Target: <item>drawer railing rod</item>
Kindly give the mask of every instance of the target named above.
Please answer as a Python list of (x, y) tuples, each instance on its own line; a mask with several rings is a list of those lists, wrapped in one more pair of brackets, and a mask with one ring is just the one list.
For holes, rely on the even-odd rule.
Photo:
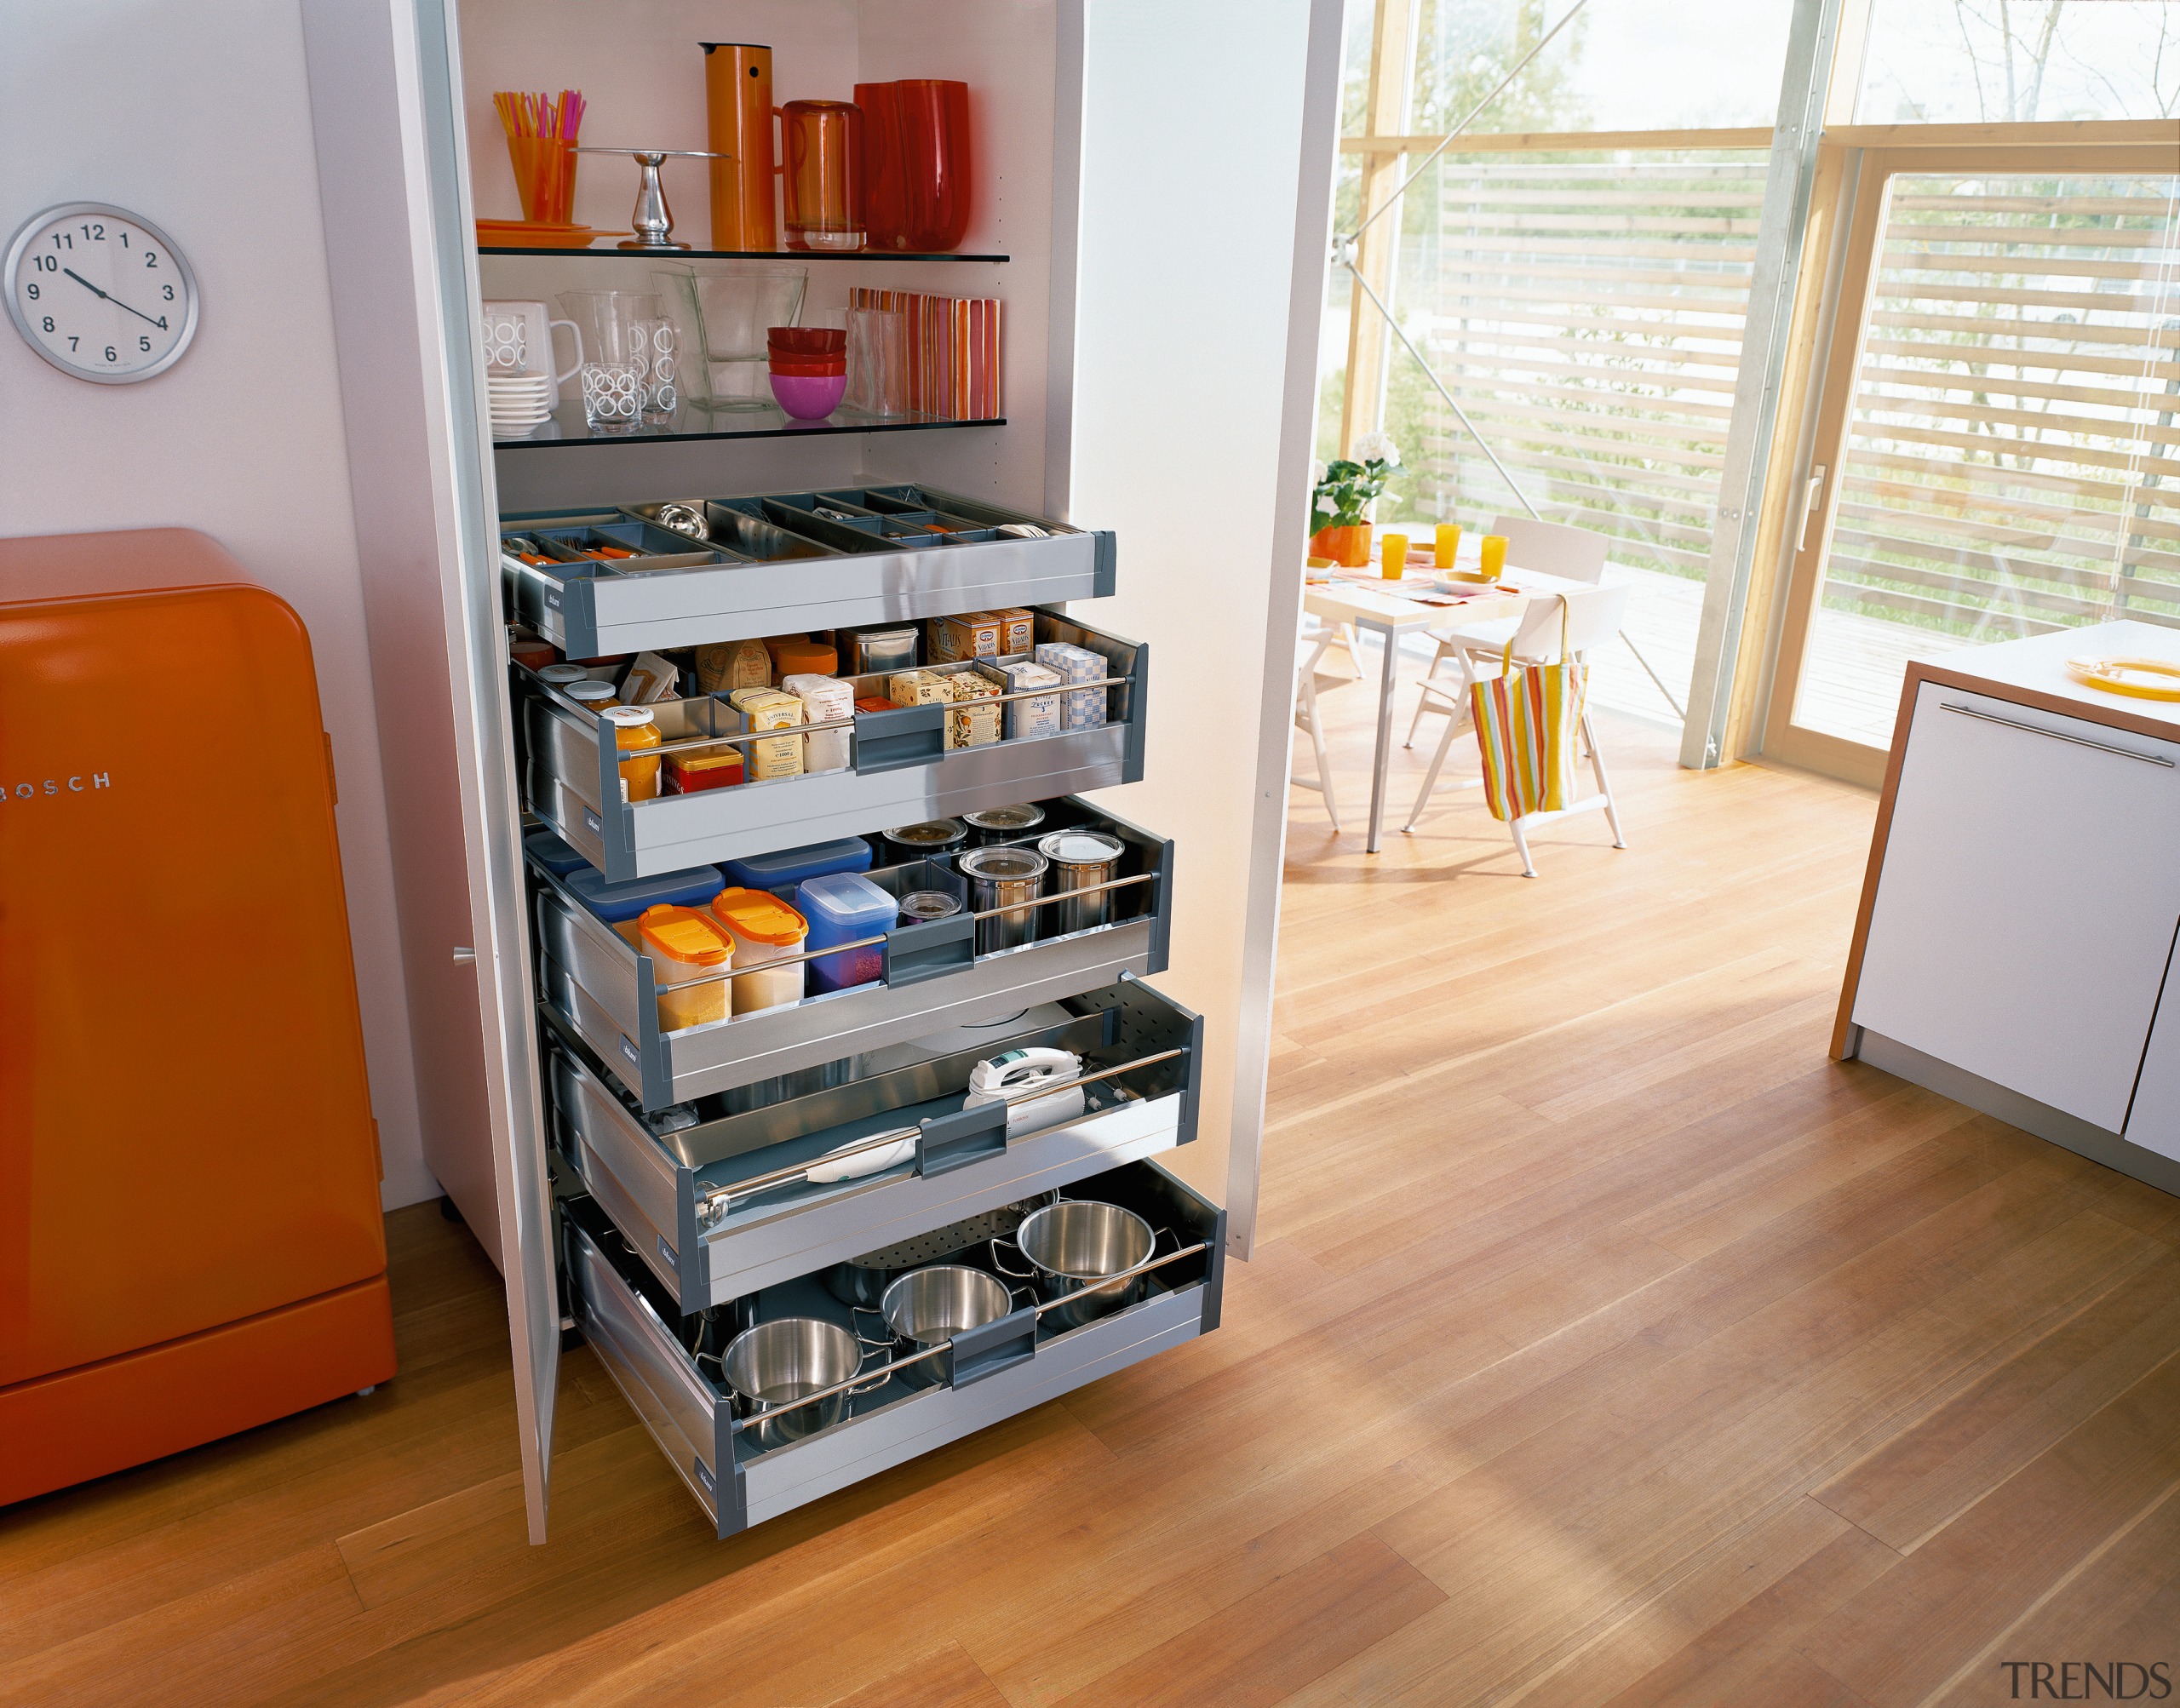
[[(867, 1371), (860, 1371), (845, 1380), (768, 1407), (766, 1411), (731, 1419), (729, 1427), (735, 1432), (762, 1423), (766, 1417), (812, 1405), (850, 1391), (870, 1390), (902, 1368), (938, 1356), (952, 1345), (951, 1337), (924, 1350)], [(1098, 1290), (1126, 1282), (1150, 1270), (1207, 1251), (1208, 1242), (1199, 1242), (1108, 1276), (1072, 1277), (1086, 1282), (1085, 1291)], [(1079, 1301), (1080, 1292), (1037, 1304), (1035, 1313), (1041, 1318), (1047, 1310)]]
[[(852, 730), (857, 721), (852, 718), (785, 725), (760, 731), (717, 734), (680, 738), (655, 746), (622, 750), (618, 763), (655, 759), (674, 753), (725, 744), (746, 745), (759, 741), (810, 734)], [(995, 705), (1022, 700), (1110, 687), (1133, 685), (1133, 679), (1104, 677), (1097, 680), (977, 696), (973, 701), (936, 702), (950, 710), (957, 706)], [(559, 706), (577, 717), (602, 724), (603, 717), (561, 694), (553, 685), (540, 685), (540, 691)]]
[(2176, 761), (2165, 756), (2140, 752), (1998, 715), (1962, 703), (1940, 702), (1941, 709), (1997, 725), (2166, 768), (2173, 768)]
[[(750, 1195), (771, 1186), (805, 1178), (809, 1168), (881, 1149), (918, 1136), (921, 1127), (910, 1126), (888, 1130), (805, 1162), (735, 1181), (708, 1186), (697, 1195), (699, 1206)], [(1120, 1064), (1063, 1081), (1042, 1083), (1000, 1099), (1009, 1103), (1027, 1101), (1094, 1083), (1187, 1054), (1184, 1046), (1146, 1055)]]
[[(686, 990), (708, 983), (724, 982), (737, 977), (750, 977), (777, 967), (818, 960), (884, 943), (883, 935), (852, 940), (779, 957), (739, 968), (730, 967), (657, 988), (660, 994)], [(1156, 873), (1126, 877), (1093, 886), (1058, 891), (1031, 900), (960, 916), (976, 920), (1024, 912), (1056, 903), (1074, 900), (1107, 891), (1156, 881)], [(1109, 925), (1127, 924), (1133, 920), (1109, 921)]]

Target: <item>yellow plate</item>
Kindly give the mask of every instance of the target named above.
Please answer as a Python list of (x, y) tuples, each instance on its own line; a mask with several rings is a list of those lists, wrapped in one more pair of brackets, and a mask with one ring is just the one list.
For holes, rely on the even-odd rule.
[(2108, 657), (2074, 657), (2066, 661), (2066, 670), (2074, 679), (2105, 692), (2161, 701), (2180, 701), (2180, 664), (2151, 658)]

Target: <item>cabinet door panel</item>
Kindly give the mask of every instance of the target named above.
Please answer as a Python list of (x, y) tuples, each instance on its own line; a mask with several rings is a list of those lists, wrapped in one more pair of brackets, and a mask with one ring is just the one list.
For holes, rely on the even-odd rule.
[(2180, 1161), (2180, 982), (2170, 968), (2144, 1057), (2124, 1135), (2132, 1143)]
[(2180, 746), (1928, 683), (1919, 691), (1853, 1012), (1855, 1023), (2116, 1133), (2122, 1127), (2180, 912)]

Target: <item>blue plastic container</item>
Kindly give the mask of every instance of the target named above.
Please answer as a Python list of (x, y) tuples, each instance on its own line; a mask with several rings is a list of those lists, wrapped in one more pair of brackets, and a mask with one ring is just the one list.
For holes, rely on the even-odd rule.
[(617, 884), (607, 883), (602, 873), (587, 864), (562, 880), (569, 890), (594, 914), (611, 924), (634, 919), (649, 907), (668, 903), (699, 908), (708, 903), (724, 887), (718, 868), (707, 866)]
[(720, 868), (729, 883), (753, 889), (776, 891), (824, 875), (868, 871), (874, 862), (871, 844), (858, 836), (722, 862)]
[(528, 857), (557, 876), (562, 876), (586, 867), (588, 863), (582, 856), (552, 831), (537, 831), (525, 838), (524, 846)]
[[(837, 873), (809, 879), (796, 886), (796, 906), (809, 922), (806, 949), (812, 952), (839, 943), (881, 935), (894, 925), (898, 909), (898, 899), (872, 880), (854, 873)], [(816, 991), (837, 990), (875, 982), (883, 975), (882, 946), (875, 944), (810, 961), (812, 985)]]

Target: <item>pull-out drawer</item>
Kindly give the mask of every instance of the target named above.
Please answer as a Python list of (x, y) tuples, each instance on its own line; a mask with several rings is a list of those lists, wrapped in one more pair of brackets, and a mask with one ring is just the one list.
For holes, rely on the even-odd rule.
[[(1070, 911), (1093, 911), (1076, 891), (1056, 891), (1036, 904), (1039, 937), (1021, 946), (976, 955), (975, 921), (967, 911), (949, 920), (896, 928), (882, 934), (879, 982), (806, 995), (801, 1002), (673, 1031), (662, 1031), (653, 962), (620, 930), (599, 919), (541, 868), (532, 868), (539, 946), (565, 977), (546, 989), (546, 999), (649, 1111), (975, 1021), (1165, 969), (1170, 934), (1173, 845), (1070, 799), (1048, 803), (1041, 833), (1081, 825), (1115, 835), (1127, 849), (1103, 906), (1104, 923), (1068, 932)], [(863, 874), (897, 896), (943, 885), (959, 894), (965, 883), (944, 855)]]
[[(846, 767), (629, 803), (620, 782), (622, 755), (604, 731), (611, 727), (525, 671), (524, 731), (526, 740), (526, 805), (616, 883), (790, 846), (1140, 780), (1143, 765), (1149, 649), (1042, 610), (1036, 614), (1036, 641), (1071, 642), (1106, 659), (1107, 722), (1102, 726), (944, 750), (946, 705), (921, 705), (854, 715)], [(724, 696), (665, 702), (651, 708), (668, 751), (759, 741)], [(886, 695), (886, 676), (846, 677), (858, 697)]]
[[(879, 1319), (841, 1304), (817, 1269), (770, 1286), (709, 1316), (684, 1315), (629, 1254), (611, 1223), (588, 1199), (565, 1202), (571, 1293), (584, 1336), (724, 1539), (1208, 1332), (1218, 1325), (1223, 1278), (1224, 1212), (1152, 1162), (1139, 1161), (1083, 1178), (1068, 1196), (1119, 1205), (1159, 1229), (1136, 1302), (1076, 1327), (1062, 1327), (1064, 1312), (1039, 1310), (1024, 1288), (1015, 1292), (1018, 1310), (992, 1327), (1007, 1338), (1004, 1356), (966, 1356), (959, 1346), (932, 1360), (933, 1384), (912, 1387), (886, 1350), (868, 1351), (857, 1377), (869, 1390), (841, 1395), (840, 1420), (798, 1439), (772, 1445), (729, 1396), (719, 1356), (738, 1324), (811, 1316), (877, 1339)], [(991, 1252), (981, 1240), (952, 1259), (989, 1269)]]
[[(513, 614), (571, 656), (582, 657), (1002, 607), (1110, 596), (1116, 586), (1114, 538), (926, 487), (898, 485), (829, 491), (682, 501), (677, 509), (702, 516), (706, 538), (688, 542), (734, 561), (680, 568), (633, 569), (626, 564), (541, 566), (502, 555)], [(651, 522), (668, 505), (630, 506), (619, 519)], [(1041, 530), (1041, 538), (1008, 533), (1019, 529)], [(536, 519), (508, 516), (505, 528)]]
[[(918, 1045), (897, 1045), (808, 1076), (832, 1083), (771, 1103), (737, 1092), (648, 1116), (579, 1047), (563, 1040), (548, 1073), (557, 1138), (566, 1159), (680, 1308), (696, 1310), (815, 1268), (1182, 1144), (1196, 1138), (1202, 1020), (1140, 981), (1125, 977), (1108, 989), (1037, 1006), (1001, 1024), (933, 1034)], [(1080, 1116), (1009, 1136), (1000, 1104), (963, 1108), (969, 1072), (977, 1062), (1012, 1048), (1061, 1047), (1082, 1058), (1084, 1110)], [(857, 1178), (811, 1181), (804, 1172), (846, 1145), (892, 1161)]]

